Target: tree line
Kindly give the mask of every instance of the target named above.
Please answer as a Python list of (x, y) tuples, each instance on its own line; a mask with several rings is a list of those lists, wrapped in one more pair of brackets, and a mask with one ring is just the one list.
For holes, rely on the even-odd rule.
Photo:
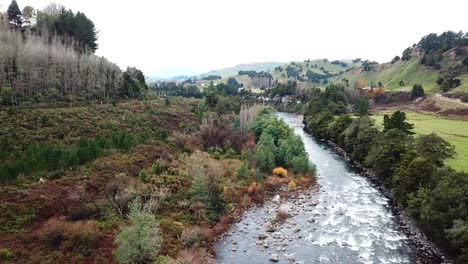
[[(81, 100), (109, 100), (113, 98), (135, 98), (141, 96), (147, 89), (143, 73), (135, 68), (129, 68), (124, 72), (115, 64), (102, 57), (95, 56), (92, 52), (86, 52), (63, 40), (69, 34), (65, 32), (70, 28), (80, 31), (80, 27), (75, 27), (75, 22), (70, 22), (69, 27), (63, 27), (64, 35), (49, 35), (43, 31), (17, 25), (17, 21), (24, 21), (18, 17), (17, 12), (12, 12), (17, 8), (9, 8), (8, 16), (0, 16), (0, 103), (7, 105), (16, 105), (22, 101), (64, 100), (68, 101)], [(77, 14), (72, 17), (72, 11), (65, 11), (70, 18), (84, 19), (82, 15)], [(52, 25), (62, 28), (62, 23), (56, 22)], [(58, 21), (64, 13), (58, 12)], [(75, 37), (69, 37), (73, 43)], [(89, 44), (78, 44), (87, 46)]]
[[(390, 189), (393, 198), (402, 205), (428, 237), (453, 253), (462, 260), (468, 260), (468, 197), (465, 192), (468, 188), (468, 174), (464, 172), (458, 172), (444, 165), (445, 160), (452, 157), (456, 154), (453, 146), (434, 133), (415, 136), (413, 131), (414, 125), (406, 121), (406, 113), (397, 111), (390, 115), (384, 115), (383, 129), (379, 130), (372, 119), (368, 116), (365, 104), (355, 108), (359, 114), (359, 118), (352, 118), (346, 106), (347, 98), (339, 86), (330, 86), (323, 92), (317, 89), (312, 96), (307, 106), (304, 121), (307, 130), (319, 137), (330, 140), (347, 152), (353, 161), (371, 170), (374, 175)], [(420, 92), (420, 86), (415, 89)]]

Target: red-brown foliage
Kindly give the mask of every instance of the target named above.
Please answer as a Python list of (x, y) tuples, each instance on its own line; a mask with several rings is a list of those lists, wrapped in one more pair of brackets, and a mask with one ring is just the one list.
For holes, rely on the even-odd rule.
[(209, 241), (213, 241), (220, 235), (226, 232), (235, 221), (235, 217), (232, 215), (224, 215), (217, 224), (207, 231), (205, 235), (206, 237)]
[(265, 190), (272, 192), (278, 189), (282, 186), (288, 183), (289, 179), (287, 178), (282, 178), (275, 176), (270, 176), (264, 181)]
[(286, 222), (285, 221), (289, 216), (285, 211), (281, 211), (281, 210), (277, 212), (276, 217), (276, 221), (278, 221), (280, 223)]
[(235, 131), (234, 129), (225, 125), (218, 124), (216, 121), (211, 123), (205, 123), (202, 127), (200, 133), (200, 138), (204, 149), (207, 150), (211, 148), (221, 148), (227, 150), (226, 148), (233, 148), (236, 152), (240, 152), (242, 147), (242, 141), (240, 133)]
[(214, 259), (210, 257), (206, 251), (201, 249), (187, 249), (180, 252), (175, 260), (170, 263), (173, 264), (214, 264), (216, 263)]

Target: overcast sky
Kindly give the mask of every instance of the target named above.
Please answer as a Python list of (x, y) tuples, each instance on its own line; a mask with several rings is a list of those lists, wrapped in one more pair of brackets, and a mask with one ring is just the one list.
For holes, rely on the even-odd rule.
[[(163, 77), (184, 74), (192, 75), (215, 69), (246, 63), (268, 61), (287, 61), (324, 58), (335, 59), (350, 59), (358, 57), (383, 62), (389, 61), (396, 55), (428, 33), (440, 33), (447, 30), (468, 31), (468, 1), (464, 0), (420, 0), (340, 0), (305, 1), (293, 0), (280, 1), (270, 0), (156, 0), (151, 1), (135, 0), (57, 0), (54, 2), (62, 4), (76, 11), (81, 11), (94, 21), (99, 32), (99, 48), (96, 54), (104, 56), (124, 68), (129, 65), (142, 69), (147, 76), (159, 76)], [(48, 0), (18, 0), (21, 9), (27, 4), (40, 9), (52, 1)], [(0, 0), (3, 10), (9, 5), (10, 0)]]

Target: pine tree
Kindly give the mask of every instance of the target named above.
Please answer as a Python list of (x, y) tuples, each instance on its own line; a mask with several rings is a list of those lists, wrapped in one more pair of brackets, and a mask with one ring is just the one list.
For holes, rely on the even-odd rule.
[(384, 132), (385, 132), (392, 129), (396, 129), (400, 130), (409, 135), (411, 135), (415, 133), (411, 131), (414, 127), (414, 125), (410, 123), (406, 122), (406, 114), (407, 113), (399, 111), (399, 110), (394, 112), (391, 116), (385, 115), (384, 116), (383, 127), (384, 125)]
[(8, 20), (16, 25), (21, 26), (22, 24), (22, 14), (16, 0), (13, 0), (8, 8), (7, 12), (8, 16)]

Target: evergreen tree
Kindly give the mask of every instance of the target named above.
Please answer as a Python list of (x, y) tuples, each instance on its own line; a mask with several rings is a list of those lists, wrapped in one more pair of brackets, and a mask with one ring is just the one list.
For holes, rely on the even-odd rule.
[(414, 86), (413, 86), (411, 95), (413, 99), (414, 98), (421, 97), (425, 95), (425, 92), (421, 84), (414, 84)]
[(397, 129), (402, 131), (407, 134), (411, 135), (415, 133), (411, 131), (414, 127), (414, 125), (410, 123), (406, 122), (406, 113), (398, 110), (391, 115), (392, 116), (384, 115), (383, 127), (384, 125), (384, 132), (385, 132), (392, 129)]
[(361, 116), (367, 115), (369, 110), (369, 99), (365, 96), (360, 96), (357, 101), (356, 104), (356, 109), (357, 113)]
[(16, 25), (21, 26), (22, 24), (22, 14), (16, 0), (13, 0), (9, 6), (7, 12), (8, 16), (8, 20)]

